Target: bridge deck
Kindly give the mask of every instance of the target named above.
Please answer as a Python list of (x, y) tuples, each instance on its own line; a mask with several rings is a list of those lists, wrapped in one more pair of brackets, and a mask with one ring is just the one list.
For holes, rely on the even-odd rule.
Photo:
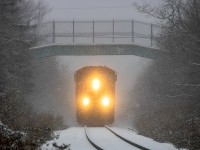
[(59, 44), (53, 44), (51, 45), (42, 46), (38, 47), (34, 47), (30, 49), (32, 54), (33, 58), (41, 58), (45, 57), (54, 56), (65, 55), (70, 56), (97, 55), (133, 55), (148, 58), (153, 59), (157, 59), (162, 55), (166, 55), (166, 52), (164, 51), (159, 50), (159, 49), (147, 47), (134, 44), (92, 44), (94, 45), (88, 44), (90, 45), (84, 44), (78, 44), (74, 45), (74, 44), (69, 45)]

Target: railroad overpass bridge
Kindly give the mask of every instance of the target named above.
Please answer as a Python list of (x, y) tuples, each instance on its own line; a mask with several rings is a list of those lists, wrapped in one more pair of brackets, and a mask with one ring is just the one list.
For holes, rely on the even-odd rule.
[(33, 58), (40, 58), (52, 56), (56, 56), (63, 55), (72, 56), (95, 55), (133, 55), (152, 59), (156, 59), (163, 55), (167, 53), (159, 49), (156, 45), (156, 39), (158, 38), (159, 28), (155, 25), (142, 22), (138, 22), (133, 20), (105, 20), (103, 21), (56, 21), (40, 24), (35, 32), (37, 37), (41, 38), (41, 42), (35, 47), (30, 48)]

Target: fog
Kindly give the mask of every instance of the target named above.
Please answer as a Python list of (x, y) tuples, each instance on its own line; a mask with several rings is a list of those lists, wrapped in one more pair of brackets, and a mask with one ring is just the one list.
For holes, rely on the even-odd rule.
[(36, 66), (36, 70), (34, 76), (34, 91), (28, 98), (31, 102), (35, 111), (38, 112), (42, 112), (54, 114), (56, 116), (62, 116), (65, 124), (71, 126), (78, 126), (76, 119), (75, 89), (74, 74), (75, 71), (85, 66), (106, 66), (116, 71), (117, 72), (116, 91), (115, 125), (120, 126), (132, 126), (133, 116), (131, 109), (132, 101), (134, 101), (134, 98), (130, 97), (130, 93), (132, 90), (138, 78), (145, 70), (151, 64), (152, 60), (135, 56), (58, 56), (56, 57), (52, 57), (35, 60)]
[[(73, 57), (59, 56), (61, 57), (57, 57), (57, 60), (61, 66), (66, 65), (69, 69), (67, 73), (70, 73), (69, 79), (70, 83), (70, 91), (72, 91), (72, 95), (70, 94), (66, 101), (70, 101), (74, 106), (75, 94), (74, 95), (75, 91), (74, 92), (75, 86), (75, 82), (70, 82), (73, 81), (73, 73), (77, 70), (85, 66), (106, 66), (116, 71), (117, 73), (118, 78), (116, 82), (116, 97), (115, 122), (114, 124), (118, 126), (132, 126), (133, 114), (129, 114), (128, 111), (130, 111), (131, 101), (134, 101), (134, 99), (130, 97), (130, 93), (139, 76), (141, 75), (150, 64), (152, 60), (135, 56), (79, 56)], [(71, 119), (68, 120), (75, 120), (71, 118), (73, 118), (73, 114), (75, 114), (75, 110), (71, 110), (73, 111), (65, 115), (67, 116), (66, 117)]]
[(112, 19), (132, 19), (140, 21), (150, 22), (154, 22), (154, 18), (150, 17), (145, 14), (139, 13), (132, 5), (136, 2), (139, 4), (147, 3), (151, 3), (151, 5), (158, 5), (163, 1), (161, 0), (100, 0), (102, 1), (96, 0), (61, 0), (57, 1), (53, 0), (44, 0), (48, 6), (51, 10), (47, 16), (46, 15), (46, 20), (73, 20), (71, 19), (80, 20), (96, 20), (103, 19), (103, 20), (107, 19), (111, 20)]

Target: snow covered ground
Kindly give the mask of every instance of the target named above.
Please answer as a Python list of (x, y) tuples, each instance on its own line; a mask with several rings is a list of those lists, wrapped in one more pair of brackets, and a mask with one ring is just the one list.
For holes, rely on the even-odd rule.
[[(53, 143), (57, 143), (55, 144), (60, 145), (66, 144), (66, 145), (70, 144), (70, 150), (95, 150), (95, 149), (87, 140), (85, 134), (84, 128), (82, 127), (71, 127), (71, 128), (64, 130), (60, 131), (56, 131), (54, 134), (58, 137), (56, 138), (55, 138), (51, 141), (46, 142), (41, 148), (43, 149), (41, 150), (52, 150), (56, 149), (53, 145)], [(111, 150), (113, 149), (118, 150), (123, 150), (121, 149), (128, 150), (136, 150), (139, 148), (136, 148), (124, 142), (109, 131), (105, 128), (97, 127), (91, 127), (93, 128), (88, 128), (87, 131), (89, 138), (96, 144), (106, 150), (106, 149)], [(172, 144), (164, 143), (159, 143), (151, 139), (137, 134), (136, 132), (125, 129), (113, 127), (110, 129), (114, 130), (114, 131), (127, 139), (136, 143), (152, 150), (177, 150)]]

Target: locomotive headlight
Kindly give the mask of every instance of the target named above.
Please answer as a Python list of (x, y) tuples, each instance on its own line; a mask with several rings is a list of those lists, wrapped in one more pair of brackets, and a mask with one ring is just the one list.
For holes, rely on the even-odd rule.
[(94, 90), (98, 90), (100, 86), (100, 81), (98, 79), (94, 79), (92, 82), (92, 86)]
[(83, 105), (87, 106), (89, 103), (89, 98), (85, 97), (84, 99), (83, 97)]
[(107, 97), (103, 97), (102, 102), (103, 107), (104, 106), (108, 106), (110, 102), (109, 98)]

